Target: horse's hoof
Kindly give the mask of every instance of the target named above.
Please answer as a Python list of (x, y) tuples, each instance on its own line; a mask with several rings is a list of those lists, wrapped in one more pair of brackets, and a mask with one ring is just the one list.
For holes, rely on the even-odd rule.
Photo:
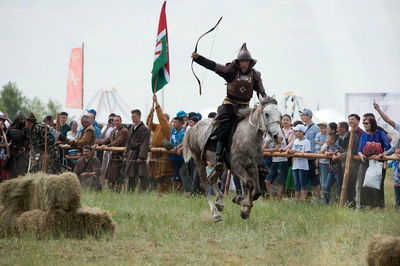
[(259, 193), (254, 193), (253, 196), (253, 201), (257, 200), (262, 194), (261, 192), (257, 192)]
[(223, 211), (224, 207), (224, 205), (220, 203), (216, 202), (215, 205), (218, 211), (221, 212)]
[(243, 207), (240, 213), (241, 218), (244, 219), (248, 219), (250, 216), (250, 211), (246, 206), (244, 209)]
[(217, 214), (213, 216), (213, 222), (217, 223), (218, 222), (222, 221), (222, 215), (218, 214)]
[(236, 204), (241, 205), (241, 203), (244, 199), (242, 196), (238, 195), (237, 195), (232, 198), (232, 202)]

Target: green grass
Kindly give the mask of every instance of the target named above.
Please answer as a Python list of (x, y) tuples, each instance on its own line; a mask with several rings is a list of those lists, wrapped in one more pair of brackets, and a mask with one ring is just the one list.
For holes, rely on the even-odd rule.
[(99, 240), (92, 239), (80, 240), (63, 239), (39, 240), (25, 237), (0, 239), (0, 265), (53, 265), (66, 264), (71, 265), (92, 264), (111, 265), (141, 264), (174, 265), (178, 264), (211, 265), (227, 264), (234, 265), (259, 265), (365, 265), (365, 253), (369, 236), (374, 233), (400, 236), (399, 212), (394, 209), (392, 180), (387, 178), (386, 190), (387, 208), (383, 210), (371, 210), (361, 211), (309, 203), (298, 203), (288, 200), (279, 202), (260, 200), (256, 202), (249, 220), (242, 220), (239, 215), (240, 207), (230, 202), (231, 197), (227, 198), (223, 215), (225, 221), (215, 224), (211, 222), (208, 205), (203, 197), (189, 198), (174, 194), (160, 196), (155, 193), (133, 194), (117, 194), (107, 191), (103, 193), (84, 192), (82, 201), (84, 205), (95, 206), (108, 210), (117, 224), (117, 230), (114, 238), (106, 237)]

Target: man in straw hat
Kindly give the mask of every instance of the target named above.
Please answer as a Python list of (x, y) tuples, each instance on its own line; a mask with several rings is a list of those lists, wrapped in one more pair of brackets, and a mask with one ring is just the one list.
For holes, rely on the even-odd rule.
[(61, 172), (61, 168), (59, 152), (55, 144), (56, 140), (46, 124), (42, 123), (38, 125), (36, 118), (33, 113), (30, 113), (26, 119), (26, 126), (30, 131), (31, 150), (30, 163), (31, 165), (29, 171), (35, 173), (33, 172), (44, 171), (53, 174), (57, 174)]
[(192, 57), (195, 62), (208, 69), (213, 71), (222, 77), (227, 83), (227, 95), (222, 103), (219, 107), (217, 117), (214, 119), (220, 123), (218, 130), (217, 131), (217, 140), (216, 157), (217, 161), (216, 170), (220, 172), (223, 168), (223, 158), (229, 135), (237, 117), (238, 110), (249, 106), (249, 103), (253, 95), (253, 91), (256, 91), (258, 95), (265, 97), (266, 96), (261, 77), (261, 73), (253, 68), (257, 61), (251, 57), (251, 55), (244, 42), (240, 50), (237, 58), (230, 63), (223, 65), (218, 64), (196, 53), (197, 52), (192, 53)]

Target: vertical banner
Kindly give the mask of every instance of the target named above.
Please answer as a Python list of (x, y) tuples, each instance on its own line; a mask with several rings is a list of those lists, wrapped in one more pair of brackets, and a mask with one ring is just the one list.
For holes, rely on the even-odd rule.
[(169, 49), (167, 25), (166, 12), (165, 13), (166, 4), (166, 0), (162, 6), (157, 34), (156, 45), (154, 56), (154, 59), (152, 73), (152, 89), (153, 93), (158, 91), (169, 82), (170, 77), (169, 60)]
[(76, 48), (72, 49), (69, 67), (67, 84), (67, 88), (66, 107), (69, 108), (76, 108), (83, 109), (83, 47), (81, 48)]

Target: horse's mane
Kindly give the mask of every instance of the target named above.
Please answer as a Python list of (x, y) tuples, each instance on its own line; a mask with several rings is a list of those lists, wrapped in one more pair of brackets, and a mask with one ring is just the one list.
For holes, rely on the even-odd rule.
[[(242, 119), (247, 117), (250, 116), (251, 111), (254, 109), (258, 108), (258, 107), (257, 103), (253, 108), (249, 107), (243, 108), (239, 110), (237, 115), (239, 119)], [(268, 96), (264, 98), (261, 98), (260, 104), (264, 106), (264, 105), (271, 104), (277, 104), (277, 100), (275, 98)]]
[(271, 104), (275, 104), (275, 105), (277, 104), (277, 100), (273, 97), (267, 96), (265, 98), (261, 98), (260, 104), (261, 103), (263, 105)]

